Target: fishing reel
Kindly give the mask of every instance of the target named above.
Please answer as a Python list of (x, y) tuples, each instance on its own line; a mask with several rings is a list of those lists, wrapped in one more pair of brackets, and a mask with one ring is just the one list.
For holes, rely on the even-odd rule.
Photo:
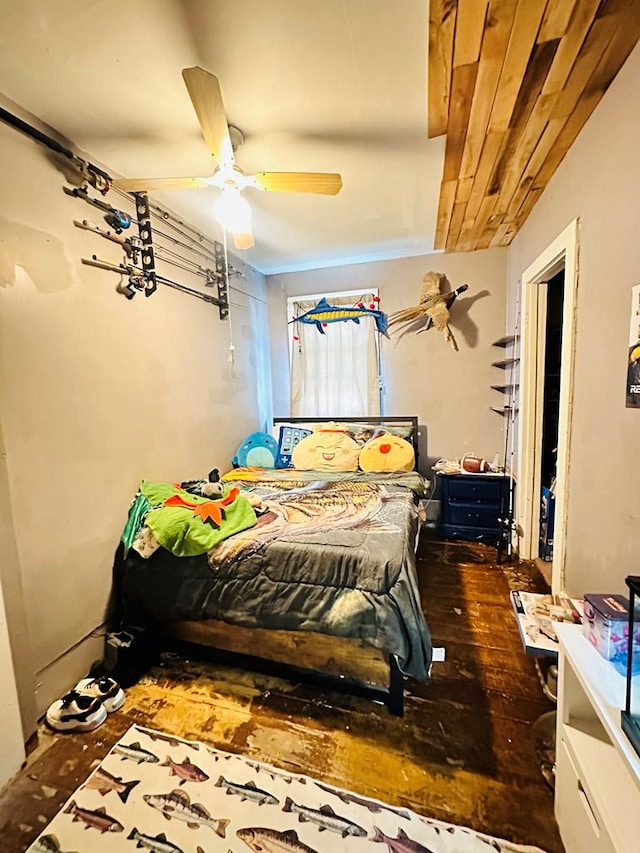
[(130, 274), (126, 282), (122, 278), (116, 288), (117, 292), (122, 294), (129, 300), (133, 299), (137, 292), (141, 292), (146, 291), (147, 282), (145, 276), (140, 274)]
[(132, 223), (131, 217), (122, 211), (114, 209), (114, 210), (108, 212), (104, 215), (104, 219), (115, 231), (119, 235), (122, 231), (129, 228)]

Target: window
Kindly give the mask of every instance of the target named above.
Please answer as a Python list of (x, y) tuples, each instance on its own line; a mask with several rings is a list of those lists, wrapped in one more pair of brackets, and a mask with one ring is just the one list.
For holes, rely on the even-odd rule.
[[(379, 344), (374, 317), (359, 317), (359, 323), (347, 321), (329, 323), (323, 330), (326, 334), (321, 334), (315, 325), (303, 323), (291, 324), (291, 417), (341, 417), (378, 416), (380, 412), (380, 373)], [(352, 292), (325, 295), (332, 306), (352, 307), (361, 302), (368, 306), (378, 291)], [(288, 299), (289, 317), (300, 316), (315, 306), (321, 296)]]

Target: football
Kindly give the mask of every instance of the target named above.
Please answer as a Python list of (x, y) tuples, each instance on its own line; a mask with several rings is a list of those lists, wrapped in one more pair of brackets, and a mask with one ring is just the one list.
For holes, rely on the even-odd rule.
[(491, 467), (489, 462), (473, 453), (467, 453), (460, 459), (460, 466), (461, 470), (470, 473), (481, 473), (490, 471)]

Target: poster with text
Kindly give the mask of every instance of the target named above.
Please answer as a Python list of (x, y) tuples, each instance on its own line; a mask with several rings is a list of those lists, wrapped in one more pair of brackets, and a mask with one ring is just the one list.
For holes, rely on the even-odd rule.
[(626, 400), (626, 407), (640, 408), (640, 284), (632, 287), (632, 300), (627, 369)]

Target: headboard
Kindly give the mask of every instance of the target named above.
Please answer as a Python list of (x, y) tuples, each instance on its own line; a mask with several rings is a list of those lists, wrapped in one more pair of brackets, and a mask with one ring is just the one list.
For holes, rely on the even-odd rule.
[(388, 427), (392, 431), (394, 427), (403, 430), (408, 430), (408, 434), (404, 436), (413, 446), (415, 454), (415, 470), (418, 470), (418, 416), (364, 416), (360, 417), (303, 417), (273, 418), (273, 426), (292, 424), (308, 426), (319, 423), (338, 423), (378, 426), (382, 428)]

